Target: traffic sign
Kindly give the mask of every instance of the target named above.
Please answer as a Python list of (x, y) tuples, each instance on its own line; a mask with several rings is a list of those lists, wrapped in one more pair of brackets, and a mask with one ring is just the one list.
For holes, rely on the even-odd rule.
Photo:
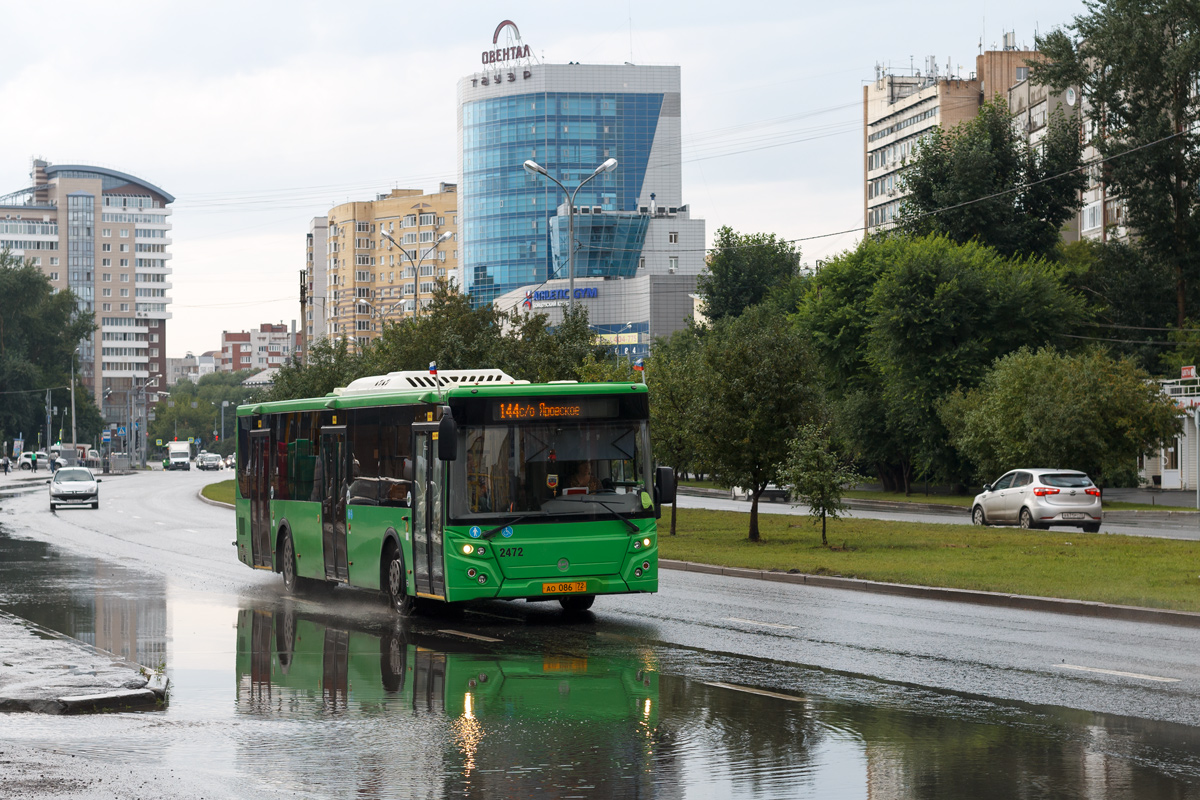
[(156, 440), (156, 446), (160, 446), (160, 448), (163, 444), (163, 440), (160, 438)]
[(126, 426), (119, 426), (117, 429), (117, 434), (120, 438), (126, 436)]
[(195, 443), (194, 441), (194, 437), (188, 437), (188, 443), (191, 444)]
[(111, 443), (111, 432), (107, 430), (103, 430), (101, 435), (101, 439), (102, 443)]

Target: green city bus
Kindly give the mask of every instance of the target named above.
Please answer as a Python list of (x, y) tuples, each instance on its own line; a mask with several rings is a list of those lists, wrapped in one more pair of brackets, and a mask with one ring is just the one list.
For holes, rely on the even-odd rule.
[(657, 591), (658, 580), (656, 523), (663, 503), (674, 503), (675, 487), (672, 469), (652, 466), (647, 388), (641, 383), (531, 383), (514, 379), (499, 370), (460, 370), (437, 373), (399, 372), (359, 379), (325, 397), (243, 405), (237, 409), (237, 547), (239, 560), (250, 566), (282, 573), (286, 590), (293, 593), (342, 584), (382, 591), (396, 610), (407, 614), (418, 598), (449, 603), (491, 598), (559, 601), (566, 610), (587, 610), (598, 595)]

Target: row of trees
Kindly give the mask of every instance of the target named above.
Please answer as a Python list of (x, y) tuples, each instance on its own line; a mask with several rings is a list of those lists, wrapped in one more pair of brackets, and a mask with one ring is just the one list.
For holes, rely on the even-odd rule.
[[(0, 251), (0, 440), (6, 448), (9, 441), (24, 434), (26, 450), (50, 445), (44, 439), (46, 412), (46, 390), (51, 388), (51, 405), (63, 411), (53, 420), (51, 437), (57, 440), (61, 428), (70, 437), (70, 379), (75, 349), (81, 339), (89, 337), (95, 328), (90, 316), (78, 313), (75, 296), (68, 292), (55, 293), (47, 277), (36, 267), (6, 251)], [(76, 372), (75, 428), (81, 442), (95, 441), (102, 426), (100, 411)]]

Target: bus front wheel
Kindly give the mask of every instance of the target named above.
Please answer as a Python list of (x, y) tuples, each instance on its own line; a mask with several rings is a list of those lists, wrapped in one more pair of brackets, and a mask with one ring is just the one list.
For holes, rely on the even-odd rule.
[(580, 612), (585, 611), (591, 608), (595, 599), (595, 595), (572, 595), (558, 599), (563, 609), (568, 612)]
[(415, 606), (415, 598), (407, 593), (406, 579), (402, 557), (396, 547), (393, 545), (388, 548), (386, 560), (386, 590), (390, 604), (397, 613), (404, 616), (410, 615), (413, 611)]
[(285, 588), (289, 594), (295, 595), (299, 593), (299, 580), (297, 574), (295, 553), (294, 546), (290, 532), (285, 534), (282, 546), (281, 565)]

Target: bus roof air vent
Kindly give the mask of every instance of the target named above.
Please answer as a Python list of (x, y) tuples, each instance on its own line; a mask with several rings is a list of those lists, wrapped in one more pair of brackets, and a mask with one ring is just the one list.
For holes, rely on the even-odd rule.
[(360, 395), (444, 388), (473, 385), (501, 385), (524, 384), (529, 382), (515, 379), (498, 369), (469, 369), (465, 370), (439, 370), (436, 375), (422, 370), (392, 372), (382, 376), (373, 376), (356, 379), (343, 389), (337, 390), (340, 396), (356, 396)]

